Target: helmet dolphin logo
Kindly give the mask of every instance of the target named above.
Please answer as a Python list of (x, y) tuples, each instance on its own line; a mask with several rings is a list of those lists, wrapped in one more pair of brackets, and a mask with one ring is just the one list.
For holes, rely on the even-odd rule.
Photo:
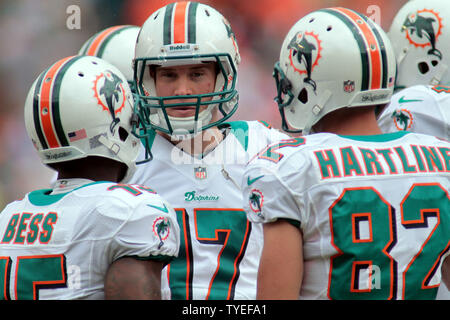
[(308, 42), (305, 36), (305, 34), (301, 32), (297, 32), (294, 36), (289, 43), (287, 48), (293, 50), (292, 56), (297, 56), (297, 60), (299, 64), (304, 63), (307, 74), (307, 76), (303, 81), (309, 84), (313, 87), (314, 91), (316, 91), (316, 85), (315, 81), (311, 79), (311, 75), (313, 62), (313, 51), (318, 49), (316, 47), (313, 43)]
[(433, 23), (436, 22), (436, 19), (432, 17), (427, 17), (421, 16), (418, 12), (409, 15), (405, 20), (402, 26), (401, 32), (409, 30), (412, 36), (415, 31), (417, 36), (421, 39), (424, 37), (429, 41), (432, 48), (427, 52), (429, 55), (433, 55), (437, 57), (441, 60), (442, 59), (442, 55), (441, 51), (436, 48), (436, 41), (437, 39), (435, 31), (433, 27)]
[(222, 22), (224, 23), (226, 30), (228, 38), (231, 38), (235, 51), (236, 54), (235, 59), (237, 60), (239, 59), (238, 48), (236, 42), (237, 42), (235, 33), (234, 33), (228, 20), (224, 17), (223, 16)]
[[(115, 103), (119, 102), (119, 95), (122, 91), (121, 87), (120, 87), (123, 82), (121, 78), (114, 73), (108, 70), (109, 74), (105, 75), (105, 81), (103, 87), (100, 87), (99, 94), (104, 96), (108, 108), (112, 116), (114, 124), (117, 121), (115, 115), (115, 108), (114, 110)], [(115, 101), (114, 103), (113, 98)]]

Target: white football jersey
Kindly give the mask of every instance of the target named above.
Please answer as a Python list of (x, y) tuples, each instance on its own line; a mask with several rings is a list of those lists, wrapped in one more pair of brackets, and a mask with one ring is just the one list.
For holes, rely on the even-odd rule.
[(450, 252), (450, 143), (431, 136), (402, 132), (381, 135), (353, 137), (322, 133), (278, 142), (262, 150), (247, 167), (242, 184), (244, 195), (244, 206), (250, 220), (254, 222), (269, 222), (279, 219), (285, 219), (300, 227), (303, 235), (304, 276), (300, 295), (300, 299), (434, 299), (441, 281), (441, 263)]
[(180, 254), (164, 269), (162, 283), (163, 299), (256, 299), (256, 289), (257, 271), (263, 243), (261, 226), (252, 224), (247, 220), (245, 212), (242, 207), (242, 195), (239, 184), (246, 164), (252, 155), (271, 142), (288, 137), (275, 129), (269, 129), (257, 121), (235, 121), (219, 126), (229, 131), (225, 138), (216, 148), (201, 159), (195, 159), (157, 134), (152, 145), (153, 160), (144, 165), (140, 165), (131, 182), (150, 186), (172, 204), (176, 211), (181, 232)]
[(0, 214), (0, 299), (104, 299), (104, 279), (110, 264), (121, 257), (135, 256), (141, 259), (152, 259), (160, 261), (169, 261), (177, 254), (179, 246), (179, 230), (174, 209), (151, 189), (143, 186), (119, 184), (107, 182), (96, 182), (79, 187), (67, 193), (50, 195), (51, 189), (38, 190), (27, 194), (23, 199), (9, 204)]
[(382, 131), (386, 133), (401, 131), (407, 131), (432, 135), (443, 139), (450, 140), (450, 87), (440, 85), (434, 86), (417, 85), (402, 90), (395, 94), (391, 99), (390, 103), (381, 114), (378, 120), (378, 123)]

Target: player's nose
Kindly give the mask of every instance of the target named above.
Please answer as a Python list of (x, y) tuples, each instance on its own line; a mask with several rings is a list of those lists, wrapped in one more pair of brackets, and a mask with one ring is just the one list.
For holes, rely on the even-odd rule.
[(187, 75), (182, 75), (178, 77), (175, 87), (175, 90), (174, 95), (178, 96), (179, 95), (192, 95), (192, 93), (193, 93), (191, 84)]

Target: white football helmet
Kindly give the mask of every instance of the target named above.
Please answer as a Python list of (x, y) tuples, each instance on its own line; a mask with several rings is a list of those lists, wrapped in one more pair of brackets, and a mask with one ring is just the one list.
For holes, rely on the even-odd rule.
[(281, 114), (283, 130), (290, 132), (300, 132), (308, 134), (315, 123), (328, 113), (341, 108), (385, 104), (389, 102), (393, 90), (396, 69), (395, 56), (388, 38), (384, 31), (370, 19), (352, 10), (344, 8), (327, 8), (310, 13), (301, 19), (291, 28), (283, 42), (280, 54), (280, 60), (275, 64), (274, 73), (277, 89), (277, 95), (276, 99)]
[(133, 97), (125, 77), (118, 69), (111, 64), (99, 58), (90, 56), (72, 56), (59, 60), (39, 75), (30, 88), (25, 104), (24, 116), (27, 132), (44, 164), (51, 164), (84, 158), (90, 156), (104, 157), (124, 163), (128, 168), (124, 181), (133, 175), (135, 169), (135, 161), (140, 151), (140, 141), (132, 133), (132, 128), (138, 126), (136, 118), (133, 113)]
[(131, 87), (133, 83), (133, 63), (135, 46), (140, 27), (131, 25), (117, 25), (105, 29), (97, 33), (88, 39), (82, 46), (77, 54), (84, 55), (96, 56), (107, 61), (118, 68), (126, 78)]
[(448, 70), (450, 63), (450, 31), (448, 27), (450, 23), (450, 4), (448, 0), (414, 0), (408, 2), (399, 10), (394, 19), (388, 33), (396, 54), (398, 73), (396, 83), (396, 89), (401, 89), (419, 84), (425, 85), (450, 84), (450, 71)]
[[(147, 124), (157, 130), (173, 135), (176, 130), (191, 134), (222, 123), (234, 113), (238, 106), (237, 79), (237, 67), (240, 61), (240, 56), (235, 36), (228, 21), (217, 11), (211, 7), (200, 3), (183, 1), (170, 4), (159, 9), (150, 16), (143, 25), (137, 41), (135, 55), (135, 86), (141, 100), (140, 114)], [(217, 75), (215, 86), (215, 92), (200, 95), (174, 96), (160, 97), (156, 95), (155, 82), (150, 73), (150, 66), (169, 66), (199, 64), (212, 61), (217, 63), (219, 71)], [(196, 107), (196, 115), (191, 117), (170, 117), (166, 112), (168, 107), (192, 106)], [(175, 99), (194, 97), (198, 99), (196, 103), (170, 103)], [(221, 117), (218, 121), (211, 122), (213, 108), (217, 108)], [(201, 105), (209, 105), (205, 111), (199, 112)], [(205, 97), (212, 97), (212, 101), (201, 101)]]

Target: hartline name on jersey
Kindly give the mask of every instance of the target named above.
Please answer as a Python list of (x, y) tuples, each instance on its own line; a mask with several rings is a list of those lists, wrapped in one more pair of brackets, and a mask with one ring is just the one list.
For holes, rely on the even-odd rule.
[(319, 166), (322, 179), (336, 178), (356, 176), (366, 176), (396, 174), (409, 174), (435, 172), (450, 172), (450, 149), (446, 147), (426, 146), (411, 145), (409, 151), (400, 146), (380, 149), (374, 148), (356, 148), (351, 146), (338, 148), (317, 150), (313, 152)]

